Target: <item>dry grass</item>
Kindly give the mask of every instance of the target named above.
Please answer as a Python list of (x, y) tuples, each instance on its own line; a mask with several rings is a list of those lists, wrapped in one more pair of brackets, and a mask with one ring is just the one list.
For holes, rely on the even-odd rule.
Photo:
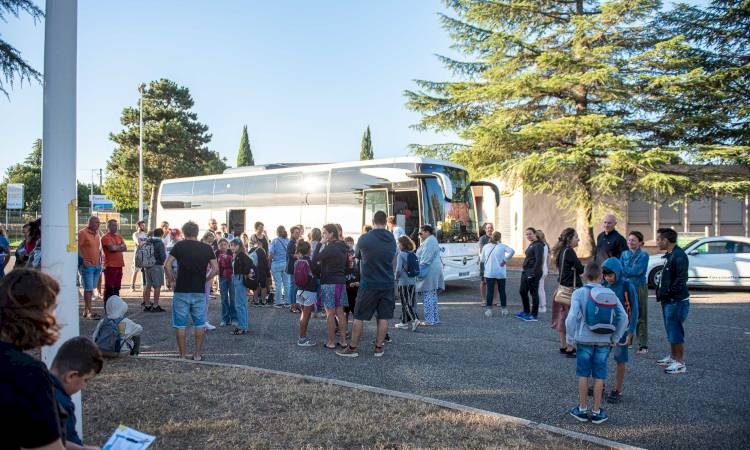
[(84, 393), (84, 427), (87, 443), (102, 445), (117, 424), (122, 423), (147, 433), (157, 435), (154, 449), (325, 448), (590, 448), (591, 444), (520, 426), (509, 424), (495, 418), (454, 411), (416, 401), (411, 401), (335, 386), (292, 378), (264, 374), (251, 370), (142, 359), (123, 359), (108, 362), (102, 374), (92, 381)]

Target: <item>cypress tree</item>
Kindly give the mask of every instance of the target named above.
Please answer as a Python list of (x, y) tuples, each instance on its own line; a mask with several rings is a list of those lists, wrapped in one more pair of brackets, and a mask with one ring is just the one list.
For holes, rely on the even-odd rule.
[(249, 143), (249, 139), (246, 124), (243, 128), (239, 150), (237, 158), (237, 167), (250, 166), (254, 166), (254, 160), (251, 148)]
[(370, 129), (368, 125), (363, 135), (361, 143), (360, 160), (370, 160), (374, 159), (374, 155), (372, 147), (371, 134)]

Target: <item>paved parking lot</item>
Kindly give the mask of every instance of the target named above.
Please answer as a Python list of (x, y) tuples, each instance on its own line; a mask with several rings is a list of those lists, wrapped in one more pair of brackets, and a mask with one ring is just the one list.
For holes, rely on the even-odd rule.
[[(695, 291), (687, 325), (686, 374), (674, 376), (665, 375), (654, 362), (668, 352), (658, 304), (649, 300), (650, 355), (632, 357), (626, 374), (623, 404), (606, 406), (612, 419), (604, 425), (580, 424), (565, 414), (577, 400), (574, 360), (562, 357), (557, 350), (557, 333), (548, 327), (549, 313), (537, 323), (525, 323), (514, 318), (484, 317), (476, 281), (464, 281), (453, 285), (440, 298), (441, 325), (414, 333), (392, 329), (393, 343), (386, 346), (386, 357), (378, 359), (372, 357), (370, 351), (374, 328), (367, 326), (360, 357), (352, 360), (338, 357), (320, 345), (325, 333), (324, 320), (312, 320), (309, 334), (320, 344), (309, 349), (295, 346), (298, 315), (271, 308), (250, 308), (250, 336), (231, 336), (228, 329), (221, 328), (209, 333), (204, 347), (206, 359), (339, 379), (428, 396), (513, 415), (648, 448), (747, 448), (750, 444), (750, 406), (747, 401), (750, 396), (750, 292), (725, 292)], [(143, 313), (138, 306), (140, 299), (129, 299), (131, 318), (144, 325), (144, 355), (175, 355), (175, 345), (168, 313)], [(517, 273), (511, 272), (508, 290), (512, 311), (519, 309)], [(211, 322), (218, 323), (219, 308), (217, 300), (210, 307)], [(96, 323), (82, 322), (82, 332), (90, 332)], [(554, 289), (554, 281), (548, 281), (546, 287), (549, 297)]]

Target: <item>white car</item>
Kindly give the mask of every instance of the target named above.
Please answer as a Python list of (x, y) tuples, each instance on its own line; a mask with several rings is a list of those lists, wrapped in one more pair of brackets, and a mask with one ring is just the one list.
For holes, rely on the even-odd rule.
[[(688, 286), (697, 287), (701, 286), (724, 287), (750, 287), (750, 238), (735, 236), (717, 236), (697, 239), (683, 247), (689, 259)], [(654, 287), (659, 283), (663, 266), (665, 262), (662, 254), (650, 256), (648, 268), (648, 280), (649, 286)]]

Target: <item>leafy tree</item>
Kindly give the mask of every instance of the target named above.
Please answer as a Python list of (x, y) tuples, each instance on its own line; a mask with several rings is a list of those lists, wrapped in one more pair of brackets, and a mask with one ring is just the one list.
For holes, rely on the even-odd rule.
[[(24, 80), (30, 81), (33, 79), (37, 81), (41, 81), (41, 74), (27, 63), (21, 56), (20, 52), (6, 41), (0, 38), (0, 68), (3, 76), (0, 80), (0, 92), (9, 98), (9, 94), (7, 90), (6, 85), (12, 88), (17, 78), (22, 84)], [(0, 0), (0, 21), (7, 22), (6, 17), (9, 13), (18, 19), (20, 12), (26, 12), (33, 18), (34, 22), (41, 20), (44, 15), (41, 9), (36, 6), (31, 0)]]
[(374, 155), (372, 147), (371, 134), (370, 129), (368, 125), (363, 135), (361, 143), (360, 160), (370, 160), (374, 159)]
[(88, 184), (78, 180), (77, 183), (77, 204), (79, 208), (88, 208), (91, 206), (89, 197), (92, 193), (92, 186), (93, 188), (93, 194), (102, 194), (102, 186), (98, 184)]
[(612, 0), (605, 2), (586, 0), (533, 1), (529, 0), (445, 0), (456, 16), (443, 15), (440, 19), (455, 43), (454, 48), (466, 55), (466, 61), (439, 57), (460, 80), (443, 82), (417, 80), (419, 91), (406, 91), (407, 106), (423, 115), (416, 128), (456, 132), (466, 142), (413, 147), (418, 153), (452, 159), (467, 166), (474, 176), (505, 175), (513, 186), (554, 195), (562, 207), (575, 209), (586, 232), (582, 241), (585, 251), (593, 248), (593, 209), (610, 207), (611, 200), (621, 200), (622, 193), (636, 191), (652, 195), (670, 195), (687, 182), (686, 175), (659, 172), (664, 163), (680, 163), (677, 153), (642, 145), (635, 123), (634, 98), (638, 96), (639, 69), (655, 44), (648, 37), (649, 20), (657, 12), (660, 4), (657, 0)]
[[(165, 179), (219, 173), (226, 168), (225, 161), (214, 151), (209, 150), (206, 146), (212, 139), (207, 126), (199, 122), (196, 113), (191, 111), (194, 101), (188, 89), (166, 79), (159, 79), (143, 87), (144, 153), (144, 197), (149, 197), (151, 228), (155, 227), (157, 191), (160, 182)], [(121, 117), (121, 123), (125, 129), (116, 134), (110, 134), (110, 138), (117, 145), (107, 164), (108, 179), (104, 186), (105, 193), (121, 208), (135, 203), (137, 209), (137, 184), (133, 181), (138, 179), (139, 111), (138, 107), (124, 107)]]
[(5, 208), (7, 197), (7, 184), (19, 183), (24, 185), (24, 209), (27, 211), (41, 211), (41, 173), (42, 151), (42, 140), (38, 139), (34, 141), (31, 153), (25, 158), (24, 162), (9, 167), (6, 172), (2, 185), (0, 185), (0, 208)]
[(249, 143), (249, 139), (246, 124), (243, 128), (239, 150), (237, 158), (237, 167), (251, 166), (255, 165), (253, 156), (251, 148)]

